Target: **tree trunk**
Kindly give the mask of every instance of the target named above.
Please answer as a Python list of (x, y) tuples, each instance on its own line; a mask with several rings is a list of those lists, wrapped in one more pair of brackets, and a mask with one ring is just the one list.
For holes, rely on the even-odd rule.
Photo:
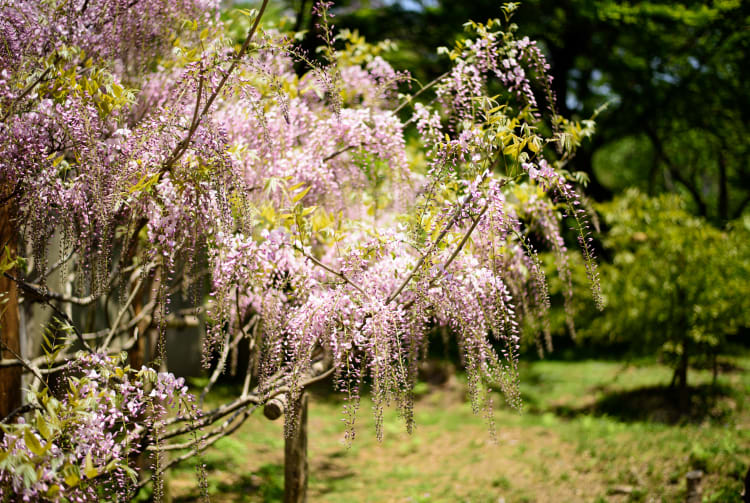
[(717, 383), (718, 375), (719, 368), (718, 370), (718, 357), (717, 353), (714, 353), (712, 357), (712, 387), (716, 388)]
[[(0, 358), (16, 359), (16, 354), (20, 354), (19, 319), (19, 310), (17, 285), (12, 280), (0, 274), (0, 339), (2, 343), (0, 347)], [(21, 389), (22, 367), (14, 367), (0, 368), (0, 418), (4, 418), (21, 405)], [(0, 253), (5, 254), (5, 246), (7, 246), (10, 253), (11, 259), (15, 259), (17, 251), (16, 211), (15, 202), (11, 199), (0, 206)], [(14, 270), (10, 270), (9, 274), (15, 274)]]
[(718, 213), (719, 219), (722, 225), (729, 219), (729, 198), (728, 189), (727, 166), (727, 162), (726, 157), (722, 150), (719, 155), (719, 190)]
[(676, 370), (678, 389), (679, 408), (680, 414), (686, 414), (689, 410), (689, 396), (687, 384), (688, 358), (688, 350), (687, 345), (684, 341), (682, 344), (682, 352), (677, 370)]
[(300, 0), (300, 7), (297, 13), (295, 22), (293, 30), (296, 32), (300, 31), (302, 27), (305, 15), (307, 11), (307, 6), (308, 0)]
[(308, 399), (307, 394), (303, 392), (294, 410), (296, 427), (292, 435), (285, 438), (284, 481), (284, 503), (302, 503), (306, 502), (308, 470), (307, 455), (307, 409)]

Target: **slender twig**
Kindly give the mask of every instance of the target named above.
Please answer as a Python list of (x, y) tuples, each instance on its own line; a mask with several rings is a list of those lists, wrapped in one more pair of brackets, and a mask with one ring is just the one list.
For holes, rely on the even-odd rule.
[(6, 196), (3, 196), (0, 200), (0, 206), (3, 206), (14, 197), (19, 193), (22, 185), (22, 181), (20, 179), (16, 184), (14, 188), (11, 192), (11, 193)]
[(223, 417), (234, 412), (239, 409), (250, 404), (260, 405), (264, 402), (257, 395), (251, 394), (246, 397), (240, 397), (229, 403), (222, 405), (211, 411), (206, 413), (196, 421), (194, 417), (190, 416), (189, 417), (179, 416), (167, 419), (159, 423), (160, 426), (165, 427), (170, 426), (189, 421), (190, 424), (177, 428), (160, 436), (162, 440), (185, 434), (212, 424)]
[(152, 473), (150, 477), (139, 482), (138, 487), (139, 489), (143, 487), (153, 480), (155, 477), (159, 476), (173, 466), (181, 462), (194, 457), (197, 454), (203, 451), (212, 445), (220, 439), (231, 434), (239, 428), (244, 422), (257, 408), (257, 406), (247, 410), (242, 414), (241, 418), (235, 425), (228, 429), (221, 435), (217, 435), (209, 441), (202, 444), (199, 444), (197, 448), (189, 451), (178, 457), (171, 460), (158, 470)]
[[(450, 73), (446, 72), (435, 79), (423, 87), (408, 99), (403, 101), (393, 112), (395, 115), (414, 99), (425, 91), (433, 86)], [(327, 162), (344, 153), (355, 148), (363, 147), (367, 145), (366, 143), (361, 143), (354, 145), (356, 144), (349, 145), (323, 158), (323, 162)], [(410, 120), (407, 124), (411, 122)]]
[(0, 421), (0, 423), (5, 424), (9, 424), (10, 420), (17, 416), (24, 414), (29, 411), (37, 409), (38, 410), (42, 409), (36, 404), (27, 403), (18, 407), (12, 411), (5, 417)]
[(24, 293), (25, 296), (30, 300), (43, 303), (49, 307), (73, 330), (83, 347), (90, 352), (93, 352), (93, 350), (83, 337), (82, 333), (78, 329), (68, 315), (62, 311), (49, 300), (44, 292), (20, 279), (13, 276), (5, 272), (4, 276), (16, 283)]
[[(473, 219), (473, 224), (465, 233), (460, 242), (449, 258), (444, 263), (441, 268), (443, 271), (447, 271), (448, 268), (458, 255), (465, 245), (475, 229), (484, 214), (488, 208), (489, 204), (486, 203), (479, 215)], [(406, 310), (413, 306), (416, 299), (412, 299), (402, 305), (402, 309)], [(436, 276), (429, 281), (427, 287), (428, 289), (435, 285), (440, 278)]]
[[(85, 297), (70, 296), (44, 288), (41, 285), (37, 284), (17, 278), (10, 278), (17, 282), (23, 282), (25, 286), (23, 288), (28, 293), (32, 293), (30, 300), (38, 302), (51, 301), (56, 301), (73, 304), (81, 306), (88, 306), (97, 300), (100, 296), (89, 295)], [(60, 267), (56, 263), (55, 266)]]
[(450, 72), (446, 72), (441, 75), (437, 77), (423, 87), (413, 95), (412, 95), (407, 99), (402, 102), (392, 113), (396, 114), (401, 110), (407, 105), (424, 92), (432, 87), (444, 78), (448, 76)]
[[(457, 206), (452, 217), (435, 240), (430, 246), (420, 257), (416, 264), (410, 272), (393, 292), (386, 299), (385, 304), (387, 305), (393, 301), (403, 290), (414, 277), (421, 268), (428, 256), (432, 254), (442, 240), (453, 226), (459, 219), (464, 209), (473, 199), (473, 195), (470, 191), (465, 197), (461, 204)], [(482, 183), (490, 171), (486, 170), (480, 178), (478, 185)]]
[(367, 145), (363, 143), (362, 144), (354, 145), (349, 145), (323, 158), (323, 162), (326, 162), (352, 149), (360, 147)]
[[(163, 452), (189, 449), (203, 442), (204, 442), (217, 435), (220, 435), (227, 429), (222, 425), (203, 435), (194, 439), (179, 443), (170, 443), (162, 445), (149, 445), (146, 449), (146, 451), (153, 452)], [(232, 418), (236, 416), (232, 416), (226, 423), (230, 423)]]
[(193, 116), (191, 122), (191, 129), (197, 126), (198, 119), (198, 115), (200, 107), (202, 91), (204, 83), (204, 76), (201, 70), (201, 74), (200, 74), (196, 100)]
[[(74, 255), (78, 248), (77, 246), (74, 246), (66, 256), (61, 258), (54, 264), (45, 271), (44, 277), (47, 277), (71, 259)], [(40, 274), (39, 278), (37, 278), (32, 282), (37, 282), (43, 278)]]
[[(217, 86), (207, 100), (200, 113), (195, 117), (187, 134), (177, 145), (172, 153), (165, 163), (158, 176), (170, 171), (173, 166), (185, 153), (202, 119), (207, 113), (211, 106), (222, 90), (226, 83), (229, 77), (234, 71), (247, 50), (257, 30), (268, 3), (268, 0), (263, 0), (262, 4), (259, 10), (244, 42), (233, 58), (230, 67), (223, 73), (222, 77)], [(195, 110), (197, 111), (199, 107), (201, 85), (199, 85), (199, 92)], [(203, 80), (201, 75), (200, 84)]]
[(100, 296), (89, 295), (85, 297), (80, 297), (67, 295), (47, 289), (43, 290), (41, 286), (37, 284), (27, 283), (29, 287), (36, 289), (39, 295), (40, 296), (50, 301), (55, 301), (72, 304), (84, 307), (93, 304)]
[(459, 244), (446, 262), (443, 264), (442, 269), (446, 270), (455, 259), (467, 242), (470, 237), (489, 206), (489, 201), (487, 201), (478, 216), (474, 218), (473, 222), (471, 226), (465, 233), (462, 239)]
[[(311, 385), (317, 382), (324, 380), (333, 374), (336, 368), (330, 367), (328, 369), (321, 373), (315, 376), (310, 377), (302, 381), (295, 389), (301, 389)], [(292, 387), (288, 385), (285, 385), (280, 387), (276, 388), (270, 393), (266, 397), (266, 401), (274, 397), (284, 393), (287, 393), (292, 390)]]
[(106, 350), (108, 347), (112, 339), (117, 332), (118, 327), (123, 317), (134, 300), (139, 293), (143, 282), (142, 279), (139, 279), (125, 303), (119, 311), (114, 323), (111, 326), (107, 336), (100, 347), (100, 349)]
[[(185, 417), (179, 416), (166, 419), (159, 423), (159, 427), (166, 427), (189, 421), (193, 423), (166, 433), (159, 438), (164, 439), (171, 438), (209, 425), (229, 414), (248, 404), (264, 404), (269, 400), (281, 394), (286, 393), (291, 389), (285, 381), (289, 376), (279, 374), (280, 377), (271, 384), (264, 385), (262, 392), (258, 387), (251, 393), (237, 398), (233, 401), (222, 405), (210, 411), (206, 412), (196, 421), (191, 417)], [(327, 361), (319, 361), (312, 365), (314, 374), (300, 381), (299, 387), (305, 387), (329, 377), (335, 369)]]
[[(31, 365), (36, 368), (41, 375), (53, 374), (66, 368), (69, 362), (68, 357), (71, 356), (63, 351), (57, 355), (55, 359), (51, 361), (45, 356), (41, 356), (30, 360)], [(2, 359), (0, 362), (0, 368), (19, 367), (26, 367), (26, 371), (30, 371), (24, 361), (17, 359)], [(117, 356), (122, 351), (127, 351), (133, 346), (139, 336), (137, 334), (124, 342), (117, 351), (112, 351), (108, 352), (108, 356)], [(91, 334), (84, 334), (84, 339), (89, 340), (101, 337), (104, 333), (95, 333)], [(48, 368), (40, 368), (39, 365), (44, 363), (56, 365)]]
[(260, 325), (261, 325), (259, 316), (252, 328), (252, 337), (250, 340), (250, 347), (248, 353), (248, 364), (243, 385), (241, 397), (244, 398), (249, 394), (251, 380), (252, 379), (254, 355), (253, 349), (255, 348), (256, 342), (258, 339), (258, 333)]
[(302, 253), (305, 257), (311, 261), (316, 265), (322, 268), (328, 272), (340, 278), (352, 286), (365, 296), (369, 296), (368, 295), (365, 290), (361, 287), (355, 282), (343, 273), (325, 264), (313, 256), (307, 253), (301, 248), (295, 247), (296, 250)]
[(16, 104), (24, 98), (40, 83), (45, 79), (51, 70), (53, 66), (50, 66), (36, 79), (26, 87), (22, 93), (16, 98), (13, 101), (9, 106), (8, 111), (4, 115), (0, 121), (1, 122), (5, 122), (10, 116), (13, 112)]
[(227, 330), (225, 335), (224, 342), (220, 358), (209, 380), (203, 389), (199, 397), (199, 406), (202, 408), (206, 395), (211, 389), (224, 369), (227, 357), (230, 351), (230, 340), (231, 334), (229, 330)]
[(215, 435), (220, 435), (226, 432), (229, 425), (231, 425), (238, 416), (243, 413), (242, 407), (220, 425), (209, 431), (200, 437), (195, 437), (185, 442), (159, 445), (149, 445), (145, 450), (155, 452), (189, 449), (204, 442)]
[(8, 351), (12, 353), (21, 364), (29, 370), (39, 381), (43, 383), (45, 387), (49, 387), (40, 372), (38, 368), (29, 361), (19, 354), (4, 342), (0, 341), (0, 345), (3, 349)]
[[(218, 379), (225, 367), (227, 358), (231, 350), (235, 349), (241, 340), (247, 337), (246, 335), (245, 328), (240, 326), (240, 333), (230, 342), (230, 334), (228, 331), (227, 333), (220, 358), (208, 382), (202, 391), (199, 400), (199, 406), (202, 407), (206, 396)], [(248, 328), (252, 328), (252, 325), (258, 321), (258, 315), (254, 315), (248, 324)], [(252, 345), (253, 341), (251, 341), (251, 347)]]

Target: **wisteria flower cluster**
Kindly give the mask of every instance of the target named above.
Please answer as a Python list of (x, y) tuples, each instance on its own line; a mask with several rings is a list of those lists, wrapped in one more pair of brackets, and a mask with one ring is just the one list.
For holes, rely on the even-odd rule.
[[(403, 124), (389, 110), (389, 101), (346, 100), (338, 111), (331, 108), (323, 89), (310, 93), (319, 84), (291, 74), (292, 58), (279, 52), (276, 65), (292, 97), (282, 103), (271, 101), (260, 116), (247, 103), (230, 104), (216, 115), (226, 123), (231, 148), (253, 153), (242, 158), (254, 232), (218, 233), (210, 245), (216, 317), (238, 327), (255, 312), (262, 321), (264, 351), (259, 357), (260, 390), (269, 389), (279, 373), (289, 376), (291, 395), (299, 392), (320, 347), (331, 359), (339, 387), (349, 395), (348, 412), (355, 412), (363, 379), (371, 383), (377, 419), (384, 405), (395, 400), (410, 425), (412, 387), (416, 379), (417, 359), (424, 353), (432, 327), (446, 324), (457, 336), (475, 404), (491, 405), (480, 383), (486, 379), (502, 388), (511, 404), (519, 406), (516, 365), (519, 343), (519, 323), (524, 316), (539, 319), (545, 329), (549, 298), (544, 273), (529, 233), (539, 233), (557, 257), (560, 274), (570, 284), (561, 229), (561, 210), (571, 215), (595, 285), (597, 278), (585, 214), (580, 210), (577, 191), (546, 157), (548, 145), (566, 159), (589, 131), (547, 113), (555, 135), (546, 139), (539, 132), (544, 120), (532, 88), (550, 89), (542, 54), (528, 38), (518, 42), (492, 22), (472, 25), (479, 38), (466, 40), (449, 53), (455, 69), (436, 83), (433, 103), (415, 103), (412, 120), (421, 135), (428, 162), (425, 170), (408, 165)], [(373, 88), (381, 78), (368, 67), (340, 69), (341, 89)], [(509, 86), (509, 101), (502, 103), (486, 95), (492, 77)], [(520, 65), (524, 60), (535, 65), (527, 74)], [(554, 97), (547, 93), (548, 109), (554, 109)], [(514, 85), (507, 84), (508, 72), (514, 74)], [(212, 340), (221, 341), (221, 328)]]
[(0, 424), (4, 434), (0, 442), (0, 493), (5, 498), (14, 495), (21, 501), (61, 501), (84, 502), (100, 500), (129, 501), (139, 477), (132, 465), (134, 459), (150, 441), (155, 422), (164, 418), (168, 412), (195, 414), (193, 403), (183, 379), (166, 372), (158, 373), (147, 367), (135, 370), (124, 364), (127, 356), (110, 357), (102, 354), (81, 353), (65, 370), (60, 389), (53, 393), (47, 388), (29, 398), (34, 407), (32, 416), (15, 424)]
[[(597, 275), (587, 218), (565, 166), (580, 142), (593, 133), (593, 123), (578, 124), (556, 115), (547, 63), (538, 47), (498, 20), (469, 24), (470, 36), (445, 53), (454, 68), (413, 97), (398, 98), (411, 79), (387, 64), (381, 48), (333, 34), (328, 3), (316, 4), (325, 46), (323, 64), (297, 49), (291, 37), (259, 26), (266, 0), (258, 13), (246, 12), (250, 29), (241, 45), (229, 39), (211, 1), (72, 2), (0, 2), (0, 51), (13, 48), (0, 67), (0, 196), (13, 202), (22, 250), (30, 255), (39, 287), (19, 277), (17, 281), (49, 306), (56, 302), (117, 312), (116, 316), (90, 316), (94, 329), (74, 330), (83, 345), (95, 344), (106, 351), (133, 350), (151, 333), (158, 341), (150, 353), (162, 359), (166, 326), (189, 323), (184, 313), (170, 311), (170, 302), (193, 287), (195, 306), (208, 314), (203, 360), (216, 378), (233, 352), (234, 367), (241, 343), (249, 351), (242, 396), (195, 421), (196, 428), (222, 423), (186, 446), (199, 450), (228, 432), (257, 406), (281, 394), (288, 396), (287, 418), (293, 419), (296, 400), (315, 376), (334, 375), (335, 386), (347, 394), (346, 421), (352, 426), (364, 384), (372, 390), (378, 436), (382, 435), (382, 408), (395, 402), (410, 429), (418, 360), (425, 354), (435, 327), (446, 327), (455, 337), (467, 371), (474, 408), (492, 412), (490, 386), (500, 387), (510, 404), (520, 407), (517, 367), (521, 322), (538, 318), (543, 333), (550, 298), (536, 245), (554, 250), (562, 278), (569, 283), (562, 224), (573, 224), (597, 295)], [(48, 455), (43, 472), (3, 476), (16, 490), (92, 495), (97, 481), (128, 485), (128, 457), (139, 450), (137, 438), (161, 413), (156, 404), (182, 387), (168, 375), (123, 371), (95, 352), (78, 363), (85, 376), (69, 378), (76, 402), (44, 398), (54, 404), (7, 434), (2, 452), (17, 464)], [(41, 424), (70, 414), (77, 409), (69, 440), (61, 444)], [(52, 291), (45, 278), (59, 265), (74, 277), (71, 296)], [(173, 437), (196, 430), (175, 419)], [(105, 19), (97, 14), (107, 7), (126, 14)], [(147, 378), (155, 383), (152, 393), (137, 384)], [(48, 257), (55, 241), (62, 242), (59, 256)], [(208, 296), (199, 290), (197, 277), (211, 287)], [(53, 443), (63, 464), (51, 461)], [(416, 142), (407, 142), (409, 128), (416, 129)], [(71, 327), (83, 316), (66, 318)]]

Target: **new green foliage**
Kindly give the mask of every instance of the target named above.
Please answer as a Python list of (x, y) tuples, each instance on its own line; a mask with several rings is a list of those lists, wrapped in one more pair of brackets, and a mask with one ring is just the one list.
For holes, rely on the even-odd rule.
[(691, 363), (714, 363), (716, 355), (730, 351), (742, 329), (750, 324), (750, 222), (746, 219), (733, 222), (723, 231), (686, 211), (686, 202), (674, 194), (650, 198), (633, 189), (611, 202), (598, 206), (608, 232), (602, 243), (611, 261), (601, 265), (602, 293), (608, 305), (603, 314), (595, 315), (583, 304), (577, 304), (579, 334), (584, 341), (632, 347), (637, 353), (658, 353), (676, 369), (673, 381), (683, 389), (687, 386), (687, 366)]

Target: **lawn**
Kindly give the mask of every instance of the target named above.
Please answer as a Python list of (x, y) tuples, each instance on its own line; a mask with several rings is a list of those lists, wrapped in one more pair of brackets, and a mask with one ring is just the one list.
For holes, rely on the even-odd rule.
[[(515, 502), (684, 501), (686, 472), (702, 469), (704, 501), (740, 501), (741, 482), (750, 460), (750, 413), (744, 399), (750, 391), (750, 378), (743, 369), (750, 368), (750, 358), (736, 359), (712, 389), (710, 371), (691, 370), (690, 377), (693, 388), (693, 413), (688, 417), (679, 417), (668, 399), (671, 370), (653, 362), (629, 363), (590, 360), (577, 362), (541, 361), (523, 364), (521, 380), (525, 406), (521, 413), (505, 408), (499, 398), (495, 413), (496, 436), (490, 434), (485, 417), (473, 415), (461, 377), (440, 387), (419, 384), (420, 397), (414, 409), (418, 428), (408, 436), (395, 410), (386, 413), (384, 442), (377, 442), (367, 400), (362, 401), (356, 439), (348, 449), (343, 443), (342, 400), (322, 390), (313, 390), (309, 413), (309, 460), (311, 473), (309, 502), (433, 502)], [(257, 413), (233, 437), (222, 440), (202, 458), (208, 469), (209, 493), (213, 502), (280, 501), (283, 489), (283, 444), (282, 421), (270, 422)], [(171, 474), (168, 491), (175, 502), (201, 501), (194, 466), (186, 463)]]

